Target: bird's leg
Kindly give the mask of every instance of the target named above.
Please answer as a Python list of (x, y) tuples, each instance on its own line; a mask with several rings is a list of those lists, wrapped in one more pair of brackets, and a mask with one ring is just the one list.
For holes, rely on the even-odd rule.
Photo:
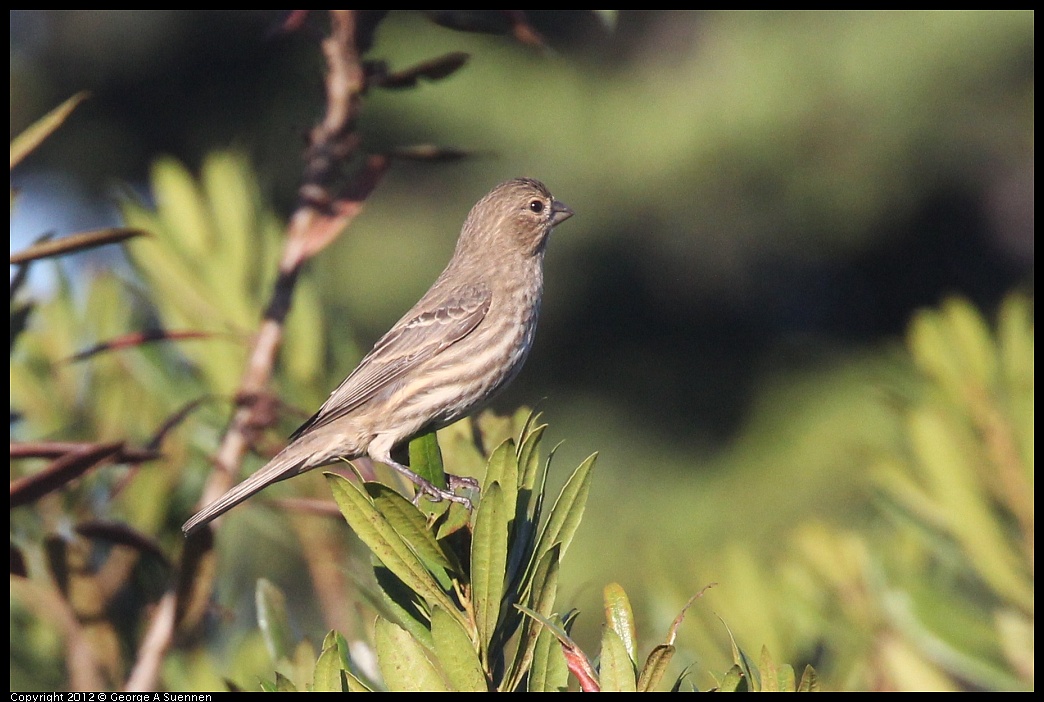
[[(446, 490), (439, 488), (407, 467), (394, 461), (390, 454), (391, 445), (379, 435), (371, 442), (368, 452), (369, 456), (374, 460), (390, 467), (400, 473), (414, 484), (418, 491), (413, 503), (422, 495), (426, 495), (433, 501), (438, 502), (444, 499), (461, 504), (470, 511), (472, 507), (472, 501), (466, 497), (455, 494), (452, 490)], [(458, 481), (462, 480), (456, 476), (447, 476), (451, 489), (457, 485), (468, 485), (468, 480), (475, 481), (465, 478), (463, 483)]]
[[(470, 511), (473, 507), (469, 498), (455, 494), (452, 490), (445, 490), (437, 487), (429, 481), (413, 472), (407, 467), (389, 460), (388, 465), (399, 472), (416, 485), (417, 491), (414, 501), (414, 505), (422, 495), (427, 495), (433, 502), (438, 502), (444, 499), (461, 504)], [(451, 489), (454, 483), (450, 481)]]

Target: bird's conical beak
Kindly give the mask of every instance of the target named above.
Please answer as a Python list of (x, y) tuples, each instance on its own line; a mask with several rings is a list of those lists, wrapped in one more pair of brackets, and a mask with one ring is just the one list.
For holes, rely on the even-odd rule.
[(553, 200), (551, 208), (552, 212), (551, 222), (553, 226), (557, 225), (574, 215), (574, 211), (570, 207), (558, 200)]

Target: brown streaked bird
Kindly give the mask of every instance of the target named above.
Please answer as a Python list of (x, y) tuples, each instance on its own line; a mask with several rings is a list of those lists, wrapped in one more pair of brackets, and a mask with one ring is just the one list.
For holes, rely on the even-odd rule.
[(418, 493), (437, 501), (445, 499), (469, 505), (467, 498), (437, 487), (391, 459), (392, 449), (413, 437), (446, 426), (482, 408), (517, 375), (532, 346), (542, 296), (544, 251), (553, 227), (574, 215), (570, 208), (554, 198), (541, 182), (523, 177), (498, 184), (474, 206), (465, 221), (450, 262), (425, 295), (375, 345), (312, 417), (295, 431), (288, 446), (256, 472), (197, 513), (182, 526), (186, 536), (269, 485), (338, 460), (367, 456), (400, 472), (417, 486)]

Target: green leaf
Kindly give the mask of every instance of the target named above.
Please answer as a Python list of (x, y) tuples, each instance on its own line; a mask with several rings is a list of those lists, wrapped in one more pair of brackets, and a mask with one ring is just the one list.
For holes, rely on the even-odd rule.
[(285, 596), (280, 589), (266, 579), (258, 579), (255, 591), (255, 600), (259, 627), (262, 633), (265, 644), (273, 663), (277, 663), (282, 660), (290, 660), (294, 650), (286, 608)]
[(257, 234), (260, 228), (258, 220), (262, 211), (255, 190), (253, 173), (245, 156), (231, 151), (218, 151), (207, 154), (200, 170), (199, 178), (201, 202), (206, 208), (206, 216), (215, 235), (213, 242), (216, 254), (223, 263), (218, 274), (209, 276), (213, 290), (226, 293), (228, 301), (237, 303), (234, 318), (245, 324), (250, 322), (248, 315), (257, 313), (249, 307), (254, 300), (253, 271), (260, 257), (242, 255), (265, 241)]
[(752, 691), (760, 691), (760, 682), (757, 677), (757, 667), (745, 652), (739, 647), (731, 630), (720, 616), (719, 619), (725, 627), (728, 633), (732, 650), (734, 663), (739, 669), (747, 683), (746, 684)]
[(557, 637), (547, 628), (537, 623), (538, 635), (535, 640), (532, 656), (532, 663), (529, 667), (528, 692), (555, 692), (566, 691), (568, 686), (568, 669), (561, 645)]
[(718, 689), (723, 692), (737, 692), (748, 691), (747, 678), (738, 664), (732, 666), (726, 674)]
[(610, 583), (603, 589), (603, 601), (607, 624), (619, 635), (632, 662), (637, 663), (636, 642), (636, 634), (633, 611), (625, 590), (617, 583)]
[(319, 692), (343, 692), (342, 687), (342, 668), (337, 646), (324, 648), (315, 665), (312, 680), (312, 691)]
[(777, 686), (780, 691), (791, 692), (796, 691), (796, 679), (793, 667), (789, 664), (782, 664), (778, 667), (776, 676)]
[(998, 593), (1029, 612), (1033, 610), (1034, 596), (1032, 583), (1027, 575), (1021, 571), (1019, 554), (1006, 537), (1003, 527), (993, 516), (990, 496), (982, 487), (975, 465), (976, 458), (963, 441), (962, 432), (956, 421), (943, 411), (925, 407), (910, 412), (908, 430), (913, 450), (935, 496), (948, 518), (947, 528), (968, 553), (970, 563)]
[(457, 618), (447, 613), (439, 607), (435, 607), (432, 612), (432, 627), (431, 631), (436, 655), (441, 666), (454, 690), (464, 692), (488, 692), (489, 688), (487, 680), (473, 642)]
[(504, 589), (505, 570), (507, 559), (507, 534), (508, 522), (513, 512), (512, 505), (506, 504), (504, 492), (499, 482), (494, 482), (483, 487), (482, 496), (476, 510), (475, 523), (471, 552), (472, 584), (472, 596), (477, 632), (485, 654), (496, 626)]
[(515, 607), (529, 617), (539, 622), (544, 628), (548, 630), (563, 644), (569, 646), (575, 646), (568, 633), (563, 622), (541, 614), (532, 609), (516, 603)]
[(494, 451), (487, 462), (486, 472), (483, 481), (482, 492), (493, 482), (499, 482), (502, 489), (512, 489), (517, 490), (518, 480), (518, 463), (514, 448), (514, 442), (511, 438), (501, 443)]
[(806, 665), (799, 683), (797, 687), (797, 692), (819, 692), (820, 688), (817, 674), (811, 665)]
[(435, 432), (430, 432), (413, 439), (409, 444), (409, 465), (411, 470), (437, 487), (445, 489), (447, 484), (444, 470), (444, 466), (441, 452)]
[(423, 563), (387, 520), (374, 506), (363, 489), (342, 476), (327, 473), (326, 476), (340, 510), (351, 528), (389, 570), (397, 576), (408, 587), (414, 590), (431, 605), (437, 604), (449, 611), (456, 611), (456, 607)]
[(381, 483), (370, 482), (365, 484), (365, 488), (378, 512), (382, 514), (389, 524), (402, 539), (425, 564), (430, 572), (438, 578), (442, 587), (448, 590), (451, 586), (446, 573), (460, 574), (460, 566), (444, 550), (428, 527), (426, 515), (407, 499), (391, 488)]
[(907, 335), (907, 344), (917, 366), (925, 373), (934, 379), (951, 392), (959, 396), (960, 389), (964, 381), (962, 368), (951, 347), (946, 326), (940, 314), (933, 310), (919, 310), (915, 314)]
[(606, 626), (603, 631), (600, 654), (599, 681), (603, 692), (633, 692), (637, 691), (634, 665), (620, 636), (611, 627)]
[(374, 690), (368, 685), (348, 670), (342, 670), (343, 684), (342, 689), (346, 686), (348, 692), (373, 692)]
[(12, 169), (34, 150), (56, 130), (61, 126), (75, 108), (90, 95), (86, 92), (79, 92), (66, 100), (60, 105), (36, 121), (14, 139), (10, 145), (10, 169)]
[(385, 682), (391, 692), (448, 692), (451, 688), (435, 666), (428, 658), (424, 648), (406, 630), (379, 616), (375, 625), (374, 639), (378, 665)]
[(777, 676), (778, 670), (769, 653), (767, 646), (763, 645), (761, 653), (760, 668), (761, 691), (766, 692), (772, 692), (789, 691), (780, 689)]
[(519, 445), (517, 453), (517, 460), (520, 477), (519, 484), (521, 489), (530, 490), (534, 487), (540, 463), (540, 457), (539, 446), (541, 439), (547, 428), (548, 424), (542, 424), (528, 429)]
[[(560, 545), (556, 543), (553, 548), (546, 552), (537, 565), (527, 594), (528, 602), (531, 610), (547, 618), (551, 617), (557, 595)], [(505, 690), (513, 690), (519, 685), (524, 675), (533, 662), (540, 635), (544, 628), (540, 621), (530, 617), (523, 628), (523, 633), (518, 645)], [(522, 612), (516, 606), (515, 611)]]
[(1008, 295), (1001, 307), (998, 315), (997, 332), (1002, 364), (1007, 383), (1014, 388), (1034, 387), (1035, 349), (1032, 309), (1030, 301), (1024, 295)]
[(350, 663), (348, 645), (343, 635), (331, 629), (323, 640), (322, 651), (315, 665), (313, 673), (311, 690), (318, 692), (331, 692), (368, 691), (368, 687), (356, 678), (350, 671)]
[[(166, 240), (169, 246), (187, 260), (192, 260), (206, 256), (213, 251), (215, 237), (211, 224), (207, 204), (192, 174), (186, 166), (174, 158), (164, 157), (155, 161), (151, 170), (151, 178), (154, 194), (157, 200), (157, 214), (166, 231), (172, 234)], [(196, 273), (203, 272), (197, 269)]]
[(581, 521), (591, 483), (591, 475), (597, 454), (592, 454), (575, 470), (563, 487), (552, 509), (539, 539), (536, 551), (537, 556), (547, 551), (554, 543), (561, 543), (561, 557), (564, 557), (570, 543)]
[(943, 319), (955, 353), (964, 372), (965, 382), (972, 380), (983, 388), (991, 388), (996, 377), (996, 362), (995, 345), (989, 328), (979, 312), (967, 300), (955, 297), (946, 300), (942, 307)]
[(698, 691), (689, 677), (692, 665), (685, 668), (675, 681), (671, 688), (671, 692), (694, 692)]
[(650, 653), (640, 673), (637, 688), (638, 692), (656, 692), (659, 685), (672, 659), (676, 649), (673, 645), (665, 644), (658, 644)]
[[(380, 614), (392, 619), (402, 626), (429, 649), (433, 650), (434, 646), (430, 631), (430, 617), (428, 605), (417, 593), (409, 588), (385, 566), (381, 565), (379, 559), (374, 557), (374, 573), (380, 597), (380, 601), (371, 603)], [(363, 593), (370, 593), (369, 588), (364, 588)]]
[(278, 672), (276, 672), (276, 678), (274, 692), (298, 692), (297, 688), (293, 682), (289, 678)]

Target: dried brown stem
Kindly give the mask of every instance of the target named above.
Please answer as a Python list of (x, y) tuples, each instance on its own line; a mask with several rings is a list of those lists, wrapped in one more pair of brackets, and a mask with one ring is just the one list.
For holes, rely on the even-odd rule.
[(388, 164), (379, 157), (367, 158), (351, 186), (337, 187), (343, 165), (357, 155), (359, 143), (355, 125), (365, 87), (365, 76), (356, 43), (356, 15), (355, 11), (331, 10), (331, 34), (322, 43), (328, 70), (326, 78), (326, 114), (311, 132), (298, 208), (291, 217), (287, 239), (279, 265), (279, 274), (247, 364), (238, 394), (241, 399), (215, 457), (215, 469), (204, 491), (202, 504), (209, 503), (231, 487), (249, 445), (250, 428), (256, 424), (254, 400), (263, 394), (269, 382), (277, 352), (282, 342), (285, 318), (289, 311), (297, 278), (303, 264), (335, 239), (359, 212), (365, 199), (373, 189)]
[[(365, 73), (359, 56), (357, 11), (331, 10), (331, 34), (321, 43), (327, 64), (325, 118), (311, 131), (298, 207), (292, 215), (276, 281), (237, 393), (239, 401), (214, 459), (215, 467), (203, 492), (201, 503), (209, 503), (232, 485), (249, 446), (252, 427), (256, 426), (256, 402), (267, 388), (283, 334), (297, 278), (303, 265), (332, 241), (350, 224), (388, 165), (381, 156), (358, 159), (359, 137), (354, 127), (365, 88)], [(159, 664), (182, 620), (199, 610), (198, 603), (211, 589), (214, 569), (204, 564), (211, 562), (212, 535), (207, 528), (190, 538), (184, 549), (195, 565), (183, 562), (176, 589), (164, 597), (151, 622), (127, 689), (150, 690), (157, 688)], [(355, 158), (363, 163), (347, 185), (343, 185), (343, 168)]]

